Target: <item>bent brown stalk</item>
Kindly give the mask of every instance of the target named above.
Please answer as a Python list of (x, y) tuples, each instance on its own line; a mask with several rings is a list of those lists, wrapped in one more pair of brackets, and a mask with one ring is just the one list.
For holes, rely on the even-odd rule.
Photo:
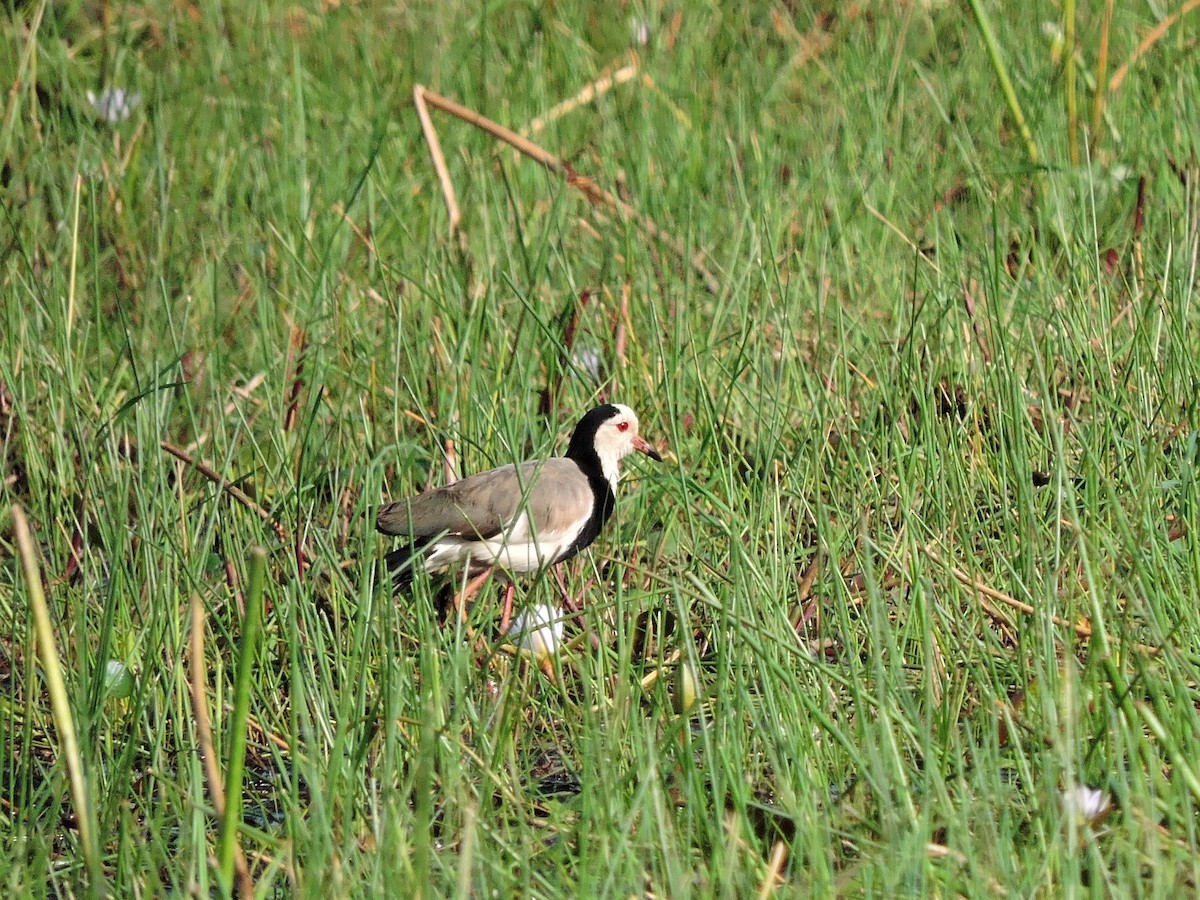
[(701, 278), (707, 290), (716, 295), (720, 290), (720, 282), (707, 268), (705, 254), (701, 250), (689, 256), (683, 243), (633, 207), (603, 188), (592, 179), (576, 172), (570, 164), (528, 139), (464, 106), (428, 90), (423, 85), (415, 85), (413, 97), (449, 213), (452, 234), (459, 230), (461, 215), (440, 144), (427, 107), (432, 106), (475, 126), (565, 179), (566, 183), (582, 193), (594, 205), (604, 207), (628, 219), (643, 233), (667, 247), (681, 259), (687, 261)]

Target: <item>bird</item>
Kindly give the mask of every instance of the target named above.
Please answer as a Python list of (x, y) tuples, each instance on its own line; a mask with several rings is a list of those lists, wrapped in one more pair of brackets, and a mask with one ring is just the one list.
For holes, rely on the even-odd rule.
[[(463, 563), (469, 576), (475, 576), (455, 601), (460, 611), (497, 568), (507, 573), (526, 573), (550, 568), (572, 557), (592, 543), (614, 511), (620, 461), (635, 450), (661, 462), (661, 454), (639, 434), (639, 419), (630, 407), (620, 404), (605, 404), (588, 411), (577, 423), (564, 456), (497, 467), (415, 496), (387, 503), (378, 510), (375, 526), (380, 533), (408, 538), (408, 542), (389, 552), (385, 560), (397, 591), (407, 586), (418, 569), (437, 574)], [(514, 586), (510, 580), (505, 597), (501, 631), (510, 620)]]

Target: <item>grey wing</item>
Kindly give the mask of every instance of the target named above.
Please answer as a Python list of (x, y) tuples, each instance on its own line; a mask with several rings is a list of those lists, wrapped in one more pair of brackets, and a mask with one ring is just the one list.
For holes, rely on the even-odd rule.
[(556, 458), (547, 461), (543, 467), (540, 476), (527, 492), (525, 508), (534, 524), (533, 528), (539, 541), (554, 539), (561, 535), (575, 533), (592, 514), (595, 498), (588, 480), (572, 460)]
[(474, 475), (447, 486), (385, 505), (378, 512), (376, 526), (380, 532), (422, 539), (447, 534), (470, 538), (491, 538), (501, 533), (526, 506), (526, 497), (530, 505), (547, 492), (548, 483), (555, 480), (553, 473), (559, 470), (558, 463), (567, 463), (578, 471), (571, 461), (554, 459), (543, 463), (531, 462), (519, 466), (506, 466)]

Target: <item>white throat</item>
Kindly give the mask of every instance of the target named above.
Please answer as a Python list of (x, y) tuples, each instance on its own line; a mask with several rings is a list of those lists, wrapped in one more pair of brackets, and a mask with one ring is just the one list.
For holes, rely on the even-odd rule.
[(619, 476), (619, 460), (614, 456), (605, 456), (600, 459), (602, 472), (615, 495)]

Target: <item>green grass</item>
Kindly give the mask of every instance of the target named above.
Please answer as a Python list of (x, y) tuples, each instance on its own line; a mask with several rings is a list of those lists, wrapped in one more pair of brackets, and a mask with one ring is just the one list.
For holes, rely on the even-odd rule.
[[(551, 4), (7, 4), (0, 151), (0, 884), (10, 896), (206, 896), (230, 891), (232, 859), (204, 772), (188, 655), (192, 599), (202, 604), (208, 716), (251, 877), (263, 896), (752, 896), (771, 889), (775, 848), (781, 895), (1189, 895), (1200, 880), (1200, 610), (1200, 424), (1198, 408), (1196, 19), (1185, 17), (1152, 45), (1105, 104), (1102, 133), (1075, 135), (1084, 161), (1071, 167), (1068, 116), (1091, 110), (1104, 4), (1079, 9), (1076, 106), (1065, 102), (1065, 67), (1036, 19), (998, 4), (791, 4)], [(442, 447), (453, 439), (462, 473), (562, 450), (573, 421), (602, 395), (632, 405), (669, 461), (629, 465), (613, 525), (566, 573), (602, 646), (577, 641), (555, 677), (503, 650), (490, 595), (462, 626), (441, 626), (427, 579), (396, 600), (372, 576), (387, 545), (370, 527), (376, 505), (442, 478)], [(512, 128), (524, 125), (624, 58), (637, 18), (649, 25), (644, 74), (554, 122), (534, 139), (708, 257), (722, 285), (717, 295), (671, 253), (462, 121), (433, 113), (464, 215), (462, 243), (448, 235), (446, 211), (410, 99), (417, 82)], [(30, 521), (91, 808), (78, 810), (11, 515), (18, 504)], [(1147, 7), (1115, 4), (1109, 74), (1158, 22)], [(608, 382), (600, 388), (564, 359), (565, 326), (586, 289), (573, 349), (599, 352)], [(1104, 791), (1115, 807), (1103, 822), (1073, 820), (1060, 795), (1083, 784)], [(127, 121), (102, 122), (85, 97), (113, 85), (141, 94)], [(164, 440), (206, 463), (269, 514), (272, 524), (159, 446)], [(672, 701), (680, 656), (698, 667), (703, 701), (682, 717)], [(256, 547), (268, 552), (259, 637), (244, 638)], [(1003, 69), (1031, 133), (1036, 167), (998, 82)], [(1033, 608), (1028, 615), (966, 587), (951, 569)], [(552, 581), (524, 579), (521, 602), (554, 600)], [(79, 817), (96, 826), (99, 859), (89, 865)], [(115, 660), (134, 676), (128, 696), (106, 673)], [(537, 414), (543, 388), (558, 383), (551, 415)], [(628, 291), (625, 354), (614, 336)]]

